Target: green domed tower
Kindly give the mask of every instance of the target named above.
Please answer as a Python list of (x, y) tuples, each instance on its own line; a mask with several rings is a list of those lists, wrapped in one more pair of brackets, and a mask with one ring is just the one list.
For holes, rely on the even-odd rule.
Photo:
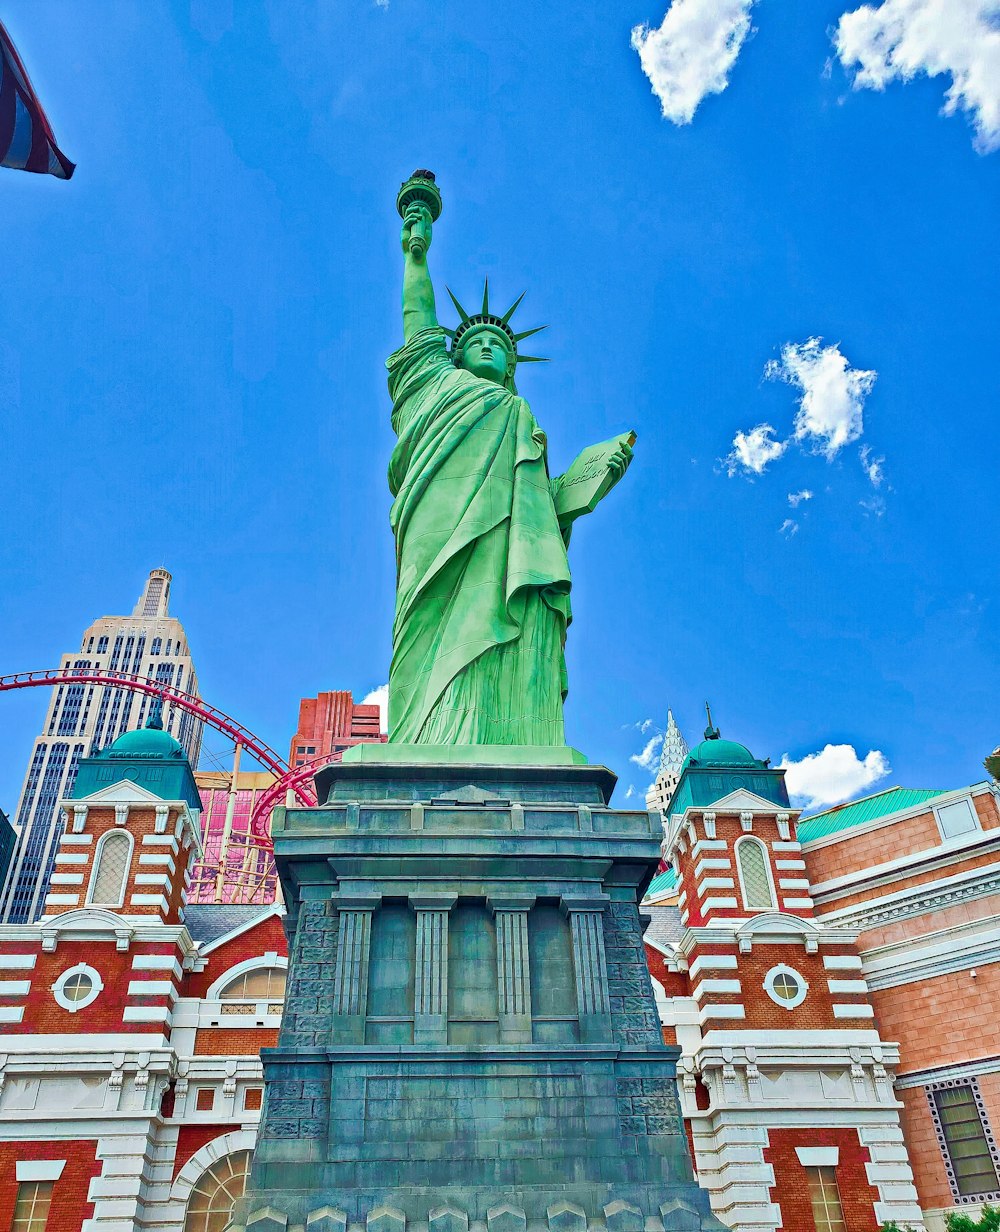
[(182, 745), (163, 728), (161, 699), (156, 696), (145, 727), (123, 733), (106, 749), (81, 760), (71, 799), (81, 799), (114, 783), (128, 780), (167, 800), (184, 800), (192, 810), (201, 810), (202, 804), (190, 763)]
[(714, 726), (709, 715), (709, 724), (704, 733), (704, 739), (691, 749), (684, 761), (676, 790), (669, 804), (669, 815), (682, 814), (689, 806), (708, 807), (735, 791), (745, 789), (766, 800), (784, 808), (791, 807), (782, 770), (771, 767), (768, 759), (760, 760), (743, 744), (722, 738), (718, 727)]

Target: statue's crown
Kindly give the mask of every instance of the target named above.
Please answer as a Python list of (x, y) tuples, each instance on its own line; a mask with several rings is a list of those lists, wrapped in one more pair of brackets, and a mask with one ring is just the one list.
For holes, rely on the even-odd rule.
[(516, 334), (508, 323), (524, 298), (524, 291), (504, 314), (499, 316), (490, 312), (489, 301), (488, 278), (484, 283), (484, 290), (481, 312), (468, 314), (449, 287), (448, 293), (459, 315), (460, 321), (457, 327), (453, 330), (445, 328), (445, 332), (452, 338), (452, 354), (457, 356), (463, 337), (476, 327), (489, 326), (494, 328), (507, 339), (516, 362), (546, 362), (545, 358), (525, 355), (518, 353), (518, 342), (548, 327), (544, 325)]

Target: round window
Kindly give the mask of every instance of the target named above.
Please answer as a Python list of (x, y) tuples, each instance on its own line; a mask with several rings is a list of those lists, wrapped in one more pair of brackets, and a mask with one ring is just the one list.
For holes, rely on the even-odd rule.
[(785, 965), (778, 965), (770, 970), (766, 975), (763, 986), (765, 991), (774, 1002), (786, 1009), (794, 1009), (804, 1001), (808, 991), (808, 983), (797, 971)]
[(80, 963), (64, 971), (52, 986), (53, 997), (59, 1005), (70, 1012), (75, 1012), (88, 1006), (95, 1000), (103, 989), (103, 983), (98, 972), (84, 963)]

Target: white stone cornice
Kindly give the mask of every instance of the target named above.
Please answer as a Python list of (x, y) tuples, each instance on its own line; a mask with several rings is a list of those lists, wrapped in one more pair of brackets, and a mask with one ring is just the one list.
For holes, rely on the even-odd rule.
[(1000, 893), (1000, 863), (994, 863), (930, 883), (925, 883), (838, 910), (823, 913), (820, 920), (835, 927), (849, 927), (860, 933), (881, 925), (930, 913), (955, 905)]
[(943, 869), (984, 853), (1000, 851), (1000, 828), (986, 831), (971, 831), (931, 848), (904, 854), (895, 859), (812, 885), (812, 896), (823, 902), (834, 902), (839, 893), (843, 891), (853, 894), (867, 887), (890, 886), (907, 874)]
[(741, 940), (752, 944), (786, 944), (798, 937), (803, 943), (815, 943), (818, 947), (855, 945), (859, 935), (857, 929), (827, 926), (823, 921), (807, 920), (797, 916), (770, 911), (748, 919), (717, 919), (714, 925), (689, 927), (677, 943), (680, 953), (689, 958), (698, 947), (724, 945), (737, 946)]
[(1000, 961), (1000, 926), (992, 920), (976, 920), (867, 951), (862, 958), (864, 975), (872, 989), (885, 989), (961, 971), (971, 971)]

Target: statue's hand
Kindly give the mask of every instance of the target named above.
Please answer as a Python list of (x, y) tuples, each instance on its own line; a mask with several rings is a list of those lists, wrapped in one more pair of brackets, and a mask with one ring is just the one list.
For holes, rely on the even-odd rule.
[(404, 216), (401, 234), (401, 242), (404, 253), (422, 261), (431, 243), (432, 237), (432, 220), (430, 212), (427, 207), (419, 203), (413, 203), (408, 207)]
[(607, 460), (607, 465), (613, 476), (616, 483), (621, 479), (631, 462), (633, 455), (633, 448), (627, 444), (623, 444), (620, 448), (614, 451)]

